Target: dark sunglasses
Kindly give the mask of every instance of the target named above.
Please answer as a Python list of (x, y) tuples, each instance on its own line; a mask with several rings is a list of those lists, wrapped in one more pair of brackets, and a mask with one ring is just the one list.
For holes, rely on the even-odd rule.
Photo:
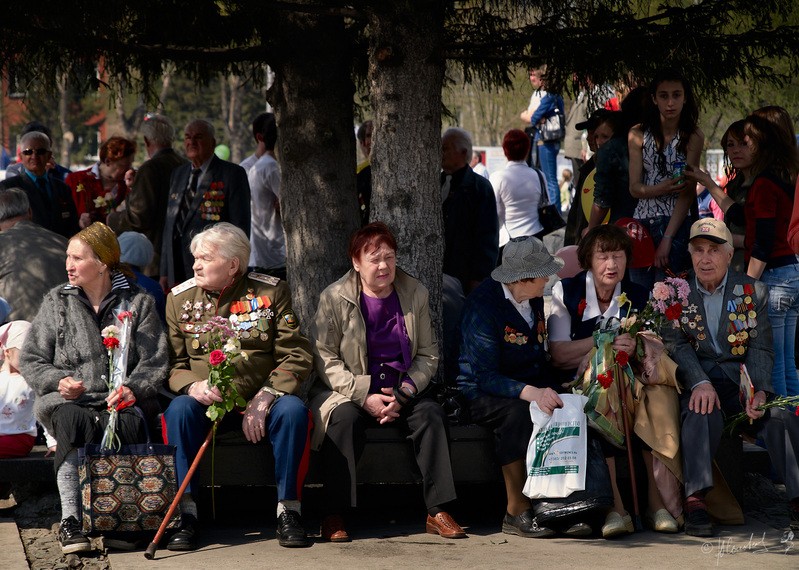
[(51, 152), (45, 148), (32, 149), (28, 148), (21, 151), (21, 154), (25, 156), (30, 156), (34, 154), (34, 153), (38, 156), (43, 156)]

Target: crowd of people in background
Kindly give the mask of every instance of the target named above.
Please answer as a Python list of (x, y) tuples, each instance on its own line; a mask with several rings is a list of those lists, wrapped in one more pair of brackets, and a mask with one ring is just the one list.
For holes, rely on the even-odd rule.
[[(0, 391), (17, 423), (0, 422), (0, 458), (28, 454), (36, 435), (32, 412), (50, 435), (63, 516), (58, 536), (65, 554), (92, 548), (80, 524), (76, 448), (99, 439), (111, 405), (134, 401), (145, 414), (123, 413), (119, 433), (126, 442), (142, 441), (145, 423), (154, 423), (159, 388), (171, 393), (162, 422), (165, 439), (177, 447), (177, 479), (182, 483), (210, 425), (204, 410), (226, 397), (209, 379), (209, 356), (203, 348), (209, 325), (222, 318), (249, 357), (235, 362), (237, 391), (246, 403), (241, 415), (225, 417), (224, 429), (240, 429), (250, 443), (270, 439), (275, 459), (277, 538), (283, 547), (309, 546), (300, 498), (311, 449), (318, 451), (326, 484), (322, 540), (349, 542), (348, 520), (357, 500), (355, 467), (363, 451), (365, 426), (398, 426), (414, 443), (415, 459), (422, 473), (426, 531), (449, 539), (467, 536), (449, 512), (457, 497), (449, 455), (447, 418), (432, 389), (439, 364), (447, 384), (461, 391), (464, 416), (492, 431), (508, 499), (502, 532), (527, 537), (602, 535), (607, 538), (633, 533), (632, 521), (616, 480), (617, 450), (593, 443), (610, 493), (605, 503), (572, 500), (568, 516), (556, 515), (523, 494), (526, 446), (533, 429), (530, 404), (549, 414), (563, 404), (560, 396), (583, 367), (597, 326), (621, 315), (620, 294), (641, 310), (656, 282), (673, 275), (687, 276), (692, 303), (679, 327), (663, 340), (683, 371), (684, 392), (651, 390), (647, 405), (665, 413), (671, 444), (663, 444), (664, 424), (641, 418), (644, 429), (632, 444), (647, 469), (646, 523), (659, 532), (712, 536), (714, 507), (706, 498), (715, 484), (709, 465), (720, 435), (721, 413), (745, 412), (752, 420), (750, 432), (764, 441), (789, 494), (792, 529), (799, 530), (799, 416), (756, 409), (770, 398), (799, 395), (794, 345), (799, 314), (799, 209), (794, 197), (799, 161), (793, 124), (785, 109), (765, 107), (730, 125), (722, 140), (728, 168), (724, 183), (700, 167), (705, 138), (698, 126), (699, 106), (689, 80), (669, 69), (619, 98), (582, 92), (567, 110), (562, 96), (547, 90), (546, 69), (534, 68), (529, 75), (533, 93), (519, 125), (502, 136), (506, 166), (490, 175), (468, 132), (453, 126), (442, 133), (440, 195), (443, 224), (443, 339), (436, 339), (426, 286), (395, 264), (399, 245), (389, 227), (371, 218), (373, 121), (364, 121), (355, 134), (364, 159), (356, 168), (357, 204), (362, 227), (351, 237), (348, 254), (352, 269), (323, 291), (308, 337), (302, 335), (286, 281), (286, 241), (280, 209), (281, 173), (275, 150), (279, 131), (273, 113), (258, 114), (251, 125), (255, 151), (238, 165), (217, 156), (214, 125), (197, 118), (183, 128), (184, 157), (173, 149), (175, 128), (163, 115), (146, 115), (140, 133), (149, 159), (133, 170), (137, 142), (115, 135), (102, 143), (96, 165), (73, 173), (53, 162), (52, 135), (40, 122), (27, 125), (20, 136), (20, 161), (0, 184), (0, 294), (9, 304), (0, 338), (5, 360), (0, 373)], [(125, 390), (107, 394), (108, 357), (98, 339), (123, 303), (137, 320)], [(580, 267), (554, 287), (551, 315), (544, 312), (544, 287), (567, 263), (545, 247), (544, 205), (570, 206), (563, 244), (574, 249)], [(195, 550), (199, 544), (196, 480), (181, 499), (181, 520), (167, 543), (170, 550)], [(750, 402), (737, 402), (736, 370), (749, 365), (754, 393)], [(635, 339), (622, 333), (614, 340), (613, 350), (635, 353)], [(556, 163), (561, 144), (572, 165), (558, 182)]]

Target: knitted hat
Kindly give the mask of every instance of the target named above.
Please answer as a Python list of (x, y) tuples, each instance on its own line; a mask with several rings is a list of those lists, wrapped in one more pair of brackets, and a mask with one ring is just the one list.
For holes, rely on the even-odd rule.
[(564, 266), (564, 262), (561, 258), (552, 256), (540, 240), (531, 236), (513, 239), (505, 245), (501, 265), (492, 271), (491, 276), (495, 280), (506, 284), (530, 278), (548, 277), (555, 274)]
[(150, 264), (153, 258), (154, 252), (153, 246), (149, 239), (143, 234), (138, 232), (128, 231), (118, 236), (118, 241), (121, 253), (120, 258), (121, 262), (135, 267), (142, 268)]

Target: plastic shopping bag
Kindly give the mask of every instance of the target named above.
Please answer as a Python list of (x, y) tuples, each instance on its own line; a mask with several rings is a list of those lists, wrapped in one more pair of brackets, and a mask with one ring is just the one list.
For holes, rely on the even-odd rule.
[(585, 396), (574, 394), (562, 394), (563, 407), (555, 410), (551, 416), (541, 411), (535, 401), (530, 404), (530, 412), (534, 427), (527, 453), (527, 469), (528, 477), (522, 493), (531, 499), (568, 497), (572, 492), (585, 489), (587, 457), (587, 425), (584, 407), (587, 400)]

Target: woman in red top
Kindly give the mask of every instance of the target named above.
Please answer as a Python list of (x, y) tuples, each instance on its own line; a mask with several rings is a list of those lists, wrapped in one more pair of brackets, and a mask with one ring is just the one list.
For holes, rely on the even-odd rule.
[(88, 169), (75, 172), (68, 175), (65, 181), (72, 191), (73, 199), (76, 205), (81, 229), (87, 227), (95, 221), (105, 222), (108, 214), (121, 204), (127, 193), (127, 187), (124, 180), (125, 174), (131, 167), (136, 148), (135, 142), (115, 135), (102, 144), (99, 151), (100, 161)]
[(797, 319), (799, 315), (799, 263), (786, 238), (794, 200), (794, 187), (799, 169), (799, 159), (794, 145), (788, 145), (778, 126), (759, 116), (751, 115), (744, 121), (742, 139), (731, 133), (727, 138), (726, 152), (738, 176), (743, 177), (743, 186), (747, 186), (745, 208), (724, 193), (706, 172), (694, 169), (686, 172), (686, 178), (704, 184), (730, 219), (745, 226), (744, 248), (747, 274), (769, 285), (769, 317), (774, 335), (775, 357), (772, 379), (774, 392), (780, 395), (799, 395), (799, 383), (794, 356), (794, 348)]

